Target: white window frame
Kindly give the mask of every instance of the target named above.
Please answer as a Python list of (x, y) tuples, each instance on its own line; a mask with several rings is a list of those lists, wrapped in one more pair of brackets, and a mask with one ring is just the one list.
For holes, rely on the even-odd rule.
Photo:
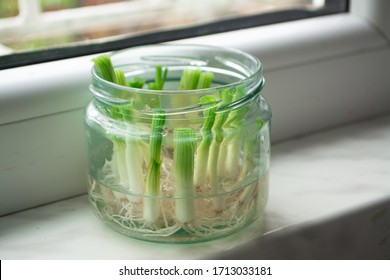
[[(274, 112), (272, 122), (272, 138), (275, 142), (345, 124), (390, 113), (390, 81), (387, 68), (390, 64), (389, 23), (386, 13), (390, 7), (390, 1), (351, 0), (351, 13), (327, 16), (265, 26), (178, 41), (177, 43), (193, 43), (234, 47), (258, 56), (264, 64), (266, 84), (264, 94), (269, 101)], [(75, 58), (21, 67), (0, 71), (0, 215), (2, 215), (81, 194), (86, 192), (86, 179), (85, 175), (86, 159), (83, 126), (83, 109), (91, 98), (87, 88), (90, 81), (91, 56)]]

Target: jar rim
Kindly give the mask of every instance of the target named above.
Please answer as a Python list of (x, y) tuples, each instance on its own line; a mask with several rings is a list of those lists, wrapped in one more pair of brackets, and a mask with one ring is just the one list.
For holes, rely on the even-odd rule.
[[(254, 69), (249, 75), (243, 79), (233, 83), (215, 86), (203, 89), (179, 90), (170, 90), (166, 89), (160, 90), (153, 90), (145, 88), (134, 88), (113, 83), (102, 78), (97, 75), (95, 64), (91, 70), (93, 79), (104, 85), (121, 91), (122, 92), (130, 92), (138, 94), (142, 94), (153, 95), (157, 94), (162, 95), (170, 95), (198, 94), (202, 95), (208, 92), (238, 86), (250, 81), (257, 79), (263, 79), (263, 66), (260, 60), (254, 56), (237, 49), (232, 48), (197, 44), (182, 44), (163, 43), (151, 45), (139, 46), (133, 48), (129, 48), (117, 51), (113, 51), (110, 55), (111, 59), (124, 53), (135, 51), (141, 49), (165, 48), (174, 47), (185, 48), (189, 49), (198, 48), (212, 52), (219, 52), (223, 51), (229, 54), (235, 54), (247, 59), (253, 63)], [(127, 64), (114, 65), (114, 68), (124, 66)], [(188, 67), (196, 68), (196, 65)], [(230, 64), (230, 61), (225, 62)]]
[[(148, 75), (155, 74), (155, 65), (166, 66), (171, 74), (169, 81), (176, 83), (183, 70), (189, 68), (204, 70), (214, 73), (213, 86), (208, 88), (189, 90), (172, 90), (168, 89), (158, 90), (152, 90), (145, 88), (136, 88), (125, 86), (110, 82), (98, 76), (95, 65), (92, 69), (92, 83), (89, 88), (94, 97), (105, 106), (111, 104), (125, 104), (136, 101), (144, 106), (132, 108), (145, 115), (154, 115), (157, 108), (163, 110), (170, 115), (202, 111), (206, 104), (199, 104), (200, 98), (207, 95), (213, 95), (216, 101), (208, 106), (217, 107), (219, 112), (239, 107), (253, 99), (256, 95), (261, 95), (261, 91), (264, 86), (263, 68), (259, 59), (254, 56), (238, 50), (230, 48), (191, 44), (156, 44), (115, 51), (110, 55), (114, 68), (123, 70), (127, 78), (145, 75), (149, 79)], [(237, 91), (240, 87), (244, 89), (244, 96), (225, 105), (221, 105), (221, 97), (220, 92), (227, 90)], [(182, 54), (191, 54), (183, 58)]]

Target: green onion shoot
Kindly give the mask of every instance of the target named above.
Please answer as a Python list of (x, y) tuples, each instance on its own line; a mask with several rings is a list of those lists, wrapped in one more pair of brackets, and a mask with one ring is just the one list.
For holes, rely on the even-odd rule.
[(150, 153), (149, 166), (147, 171), (146, 180), (146, 185), (144, 203), (144, 210), (143, 214), (144, 218), (147, 223), (153, 223), (158, 219), (160, 210), (159, 199), (157, 198), (160, 194), (160, 186), (161, 166), (162, 160), (161, 151), (163, 136), (162, 136), (165, 120), (164, 111), (160, 110), (161, 111), (156, 111), (153, 117), (152, 122), (150, 141), (149, 148), (150, 146)]

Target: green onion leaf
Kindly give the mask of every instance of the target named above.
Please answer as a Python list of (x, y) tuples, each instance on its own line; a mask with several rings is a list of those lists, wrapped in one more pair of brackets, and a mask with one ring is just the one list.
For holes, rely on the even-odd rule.
[(200, 75), (197, 85), (196, 89), (203, 89), (210, 88), (212, 83), (213, 77), (214, 76), (212, 72), (202, 72)]
[(179, 83), (178, 90), (192, 90), (197, 88), (197, 87), (201, 72), (201, 70), (195, 69), (184, 69)]
[(102, 55), (92, 60), (94, 61), (96, 72), (98, 76), (105, 80), (113, 83), (117, 83), (116, 75), (109, 55)]
[(145, 80), (139, 77), (135, 77), (133, 78), (128, 82), (128, 86), (134, 88), (139, 88), (139, 89), (143, 88), (144, 84), (145, 84)]
[(163, 136), (163, 132), (165, 121), (166, 116), (164, 110), (156, 110), (152, 120), (152, 124), (149, 148), (150, 152), (149, 164), (146, 177), (146, 185), (144, 203), (144, 218), (146, 222), (153, 223), (158, 219), (159, 215), (159, 200), (157, 197), (160, 191), (160, 184), (161, 166), (162, 160), (161, 155), (161, 151)]
[(206, 108), (203, 111), (204, 121), (203, 125), (201, 129), (202, 135), (202, 140), (198, 148), (195, 161), (195, 176), (194, 178), (195, 186), (203, 187), (206, 182), (208, 162), (210, 145), (212, 141), (212, 129), (215, 119), (215, 113), (217, 109), (217, 101), (215, 97), (210, 95), (211, 96), (204, 96), (199, 100), (199, 104), (200, 104)]

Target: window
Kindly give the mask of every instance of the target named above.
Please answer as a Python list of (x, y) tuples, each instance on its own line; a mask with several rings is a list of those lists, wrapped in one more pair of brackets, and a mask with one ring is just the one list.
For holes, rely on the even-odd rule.
[(0, 67), (4, 68), (41, 62), (123, 48), (143, 44), (154, 43), (262, 25), (266, 24), (339, 12), (345, 12), (347, 8), (346, 0), (280, 0), (276, 1), (264, 0), (219, 0), (215, 1), (203, 0), (194, 1), (188, 0), (3, 0), (0, 5)]

